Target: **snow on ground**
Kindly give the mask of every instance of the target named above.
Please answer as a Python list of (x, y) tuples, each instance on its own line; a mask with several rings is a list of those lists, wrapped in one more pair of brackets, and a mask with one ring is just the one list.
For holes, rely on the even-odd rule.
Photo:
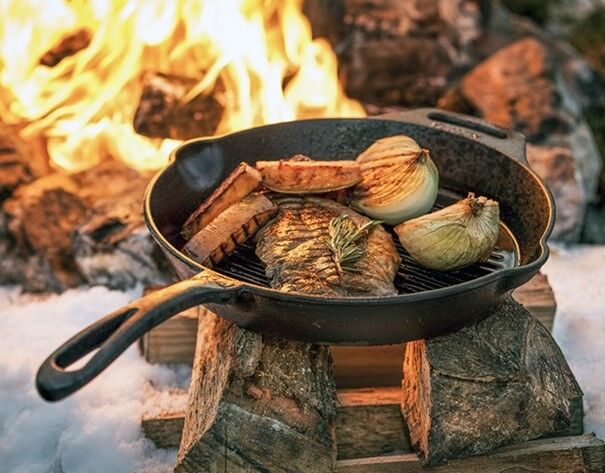
[(600, 439), (605, 439), (605, 246), (588, 246), (567, 248), (551, 246), (551, 255), (543, 270), (547, 275), (553, 288), (558, 307), (552, 334), (559, 344), (584, 392), (585, 424), (585, 432), (595, 432)]
[[(34, 386), (35, 372), (42, 361), (63, 342), (87, 325), (140, 295), (140, 288), (126, 293), (99, 287), (71, 290), (57, 296), (45, 297), (20, 295), (17, 288), (1, 288), (0, 294), (0, 473), (141, 472), (157, 472), (172, 471), (176, 452), (159, 450), (143, 437), (140, 427), (140, 415), (155, 408), (152, 404), (166, 407), (173, 403), (174, 386), (187, 389), (191, 370), (185, 367), (171, 368), (148, 365), (133, 346), (93, 382), (71, 397), (58, 403), (47, 403), (38, 396)], [(184, 396), (176, 396), (180, 402)]]
[[(144, 438), (140, 429), (140, 418), (145, 411), (157, 411), (158, 405), (167, 408), (182, 407), (184, 396), (173, 396), (171, 387), (187, 388), (190, 372), (187, 367), (171, 368), (148, 365), (139, 354), (136, 347), (132, 347), (99, 377), (76, 394), (61, 402), (52, 404), (42, 401), (36, 393), (33, 382), (38, 365), (61, 343), (85, 326), (141, 294), (139, 289), (125, 293), (96, 287), (89, 289), (70, 290), (59, 296), (42, 297), (20, 294), (18, 288), (0, 288), (0, 448), (0, 472), (5, 473), (154, 472), (171, 471), (176, 451), (160, 451)], [(554, 334), (585, 393), (585, 429), (605, 438), (605, 247), (555, 248), (545, 270), (554, 289), (558, 305)]]

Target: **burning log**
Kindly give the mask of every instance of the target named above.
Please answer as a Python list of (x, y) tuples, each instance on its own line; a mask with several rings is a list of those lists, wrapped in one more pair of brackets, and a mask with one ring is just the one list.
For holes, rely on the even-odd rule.
[(334, 429), (336, 410), (336, 395), (334, 383), (331, 377), (331, 362), (328, 347), (279, 340), (245, 331), (207, 311), (200, 316), (196, 354), (189, 396), (189, 402), (175, 472), (212, 471), (216, 469), (256, 471), (275, 471), (275, 465), (287, 465), (290, 472), (331, 472), (335, 451)]
[(560, 350), (545, 328), (517, 303), (510, 300), (501, 305), (492, 316), (474, 326), (463, 329), (451, 335), (407, 344), (404, 362), (402, 412), (408, 425), (412, 444), (419, 450), (422, 462), (429, 464), (437, 464), (451, 459), (483, 454), (501, 446), (569, 431), (573, 410), (582, 404), (582, 393)]
[(195, 79), (159, 73), (152, 72), (144, 75), (142, 79), (143, 89), (139, 105), (136, 111), (134, 121), (134, 128), (136, 132), (149, 137), (168, 138), (185, 140), (197, 137), (215, 134), (223, 113), (223, 106), (219, 100), (224, 89), (222, 81), (218, 79), (212, 94), (200, 94), (186, 102), (182, 101), (186, 95), (199, 81)]
[(65, 37), (41, 57), (40, 64), (50, 67), (54, 67), (58, 64), (65, 58), (73, 55), (79, 51), (88, 47), (92, 38), (92, 35), (90, 31), (86, 29), (80, 29), (75, 32)]
[(27, 142), (19, 138), (18, 129), (4, 124), (0, 122), (0, 202), (7, 198), (19, 185), (31, 182), (35, 179), (49, 173), (48, 156), (46, 153), (45, 144), (42, 140), (30, 139)]

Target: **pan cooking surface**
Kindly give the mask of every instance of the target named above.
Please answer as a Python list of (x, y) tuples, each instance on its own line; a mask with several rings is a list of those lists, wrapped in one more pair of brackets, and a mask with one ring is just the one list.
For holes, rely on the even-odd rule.
[[(518, 251), (517, 246), (509, 230), (501, 224), (500, 238), (496, 247), (488, 261), (483, 263), (478, 263), (455, 271), (443, 272), (427, 269), (415, 262), (403, 248), (391, 226), (384, 226), (391, 234), (402, 260), (399, 270), (395, 278), (395, 286), (400, 294), (414, 293), (451, 286), (475, 279), (501, 269), (515, 267), (518, 263)], [(215, 268), (217, 272), (236, 279), (262, 286), (269, 287), (269, 283), (265, 273), (264, 266), (255, 254), (255, 242), (251, 239), (240, 245)], [(462, 193), (445, 190), (440, 190), (438, 200), (432, 211), (437, 210), (461, 198)]]

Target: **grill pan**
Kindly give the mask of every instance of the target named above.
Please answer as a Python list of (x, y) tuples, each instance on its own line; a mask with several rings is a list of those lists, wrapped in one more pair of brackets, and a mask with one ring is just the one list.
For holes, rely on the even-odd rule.
[[(546, 243), (554, 222), (554, 203), (547, 188), (525, 161), (525, 139), (521, 134), (496, 127), (472, 117), (431, 109), (418, 110), (364, 119), (324, 119), (296, 121), (259, 127), (217, 138), (190, 140), (175, 151), (172, 162), (151, 181), (145, 197), (145, 216), (149, 229), (181, 281), (144, 297), (106, 316), (77, 334), (49, 356), (39, 369), (36, 381), (38, 392), (47, 400), (60, 400), (92, 380), (143, 334), (173, 315), (192, 306), (203, 304), (218, 315), (250, 330), (278, 337), (314, 343), (350, 345), (374, 345), (395, 343), (444, 335), (483, 318), (512, 290), (528, 281), (546, 261), (549, 252)], [(257, 160), (280, 159), (301, 153), (320, 160), (353, 159), (377, 138), (406, 133), (430, 151), (440, 173), (439, 207), (464, 196), (470, 191), (498, 200), (507, 238), (503, 238), (489, 260), (458, 271), (443, 273), (422, 268), (398, 245), (404, 263), (394, 282), (400, 294), (386, 297), (331, 298), (280, 292), (269, 287), (261, 264), (254, 254), (253, 243), (245, 243), (213, 269), (205, 268), (178, 251), (184, 243), (180, 235), (181, 226), (188, 216), (242, 160), (254, 165)], [(83, 367), (73, 370), (66, 368), (98, 348)]]

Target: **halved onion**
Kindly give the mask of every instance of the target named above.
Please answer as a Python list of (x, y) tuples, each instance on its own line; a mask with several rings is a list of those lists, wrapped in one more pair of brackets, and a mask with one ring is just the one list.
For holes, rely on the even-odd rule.
[(402, 134), (377, 141), (355, 160), (360, 163), (363, 180), (352, 189), (350, 196), (350, 202), (353, 208), (370, 217), (393, 225), (429, 212), (436, 200), (438, 189), (438, 171), (427, 149), (421, 149), (413, 139)]
[(499, 236), (500, 223), (498, 202), (482, 196), (476, 197), (471, 193), (468, 197), (440, 210), (403, 223), (394, 228), (403, 246), (417, 262), (428, 268), (444, 271), (461, 268), (478, 261), (485, 261), (490, 257)]

